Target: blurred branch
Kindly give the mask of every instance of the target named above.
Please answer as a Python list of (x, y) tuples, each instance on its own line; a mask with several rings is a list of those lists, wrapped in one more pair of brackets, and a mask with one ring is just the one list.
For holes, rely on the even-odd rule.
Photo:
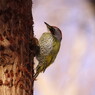
[(90, 3), (94, 11), (94, 15), (95, 13), (95, 0), (89, 0)]

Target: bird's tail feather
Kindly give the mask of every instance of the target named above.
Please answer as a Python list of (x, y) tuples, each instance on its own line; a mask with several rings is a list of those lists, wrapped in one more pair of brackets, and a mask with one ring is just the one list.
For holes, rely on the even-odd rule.
[(38, 72), (34, 74), (34, 79), (36, 79), (39, 74)]
[(36, 73), (34, 75), (35, 80), (39, 74), (40, 73), (42, 72), (43, 68), (44, 67), (39, 64), (36, 68)]

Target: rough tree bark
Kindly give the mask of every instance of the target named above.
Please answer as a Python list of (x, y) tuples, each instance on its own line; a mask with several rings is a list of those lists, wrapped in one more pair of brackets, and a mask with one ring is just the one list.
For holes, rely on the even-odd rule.
[[(33, 20), (31, 11), (32, 5), (32, 0), (0, 0), (0, 95), (33, 95), (33, 72), (33, 59), (35, 55), (36, 47), (36, 40), (34, 37), (33, 33), (33, 29), (32, 24), (33, 26)], [(31, 51), (30, 49), (31, 47)]]

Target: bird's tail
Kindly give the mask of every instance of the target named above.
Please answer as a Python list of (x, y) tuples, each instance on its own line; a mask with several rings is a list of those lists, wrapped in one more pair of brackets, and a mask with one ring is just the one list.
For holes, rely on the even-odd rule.
[(36, 79), (39, 74), (39, 72), (36, 72), (34, 75), (34, 79)]
[(36, 73), (34, 75), (34, 79), (36, 79), (40, 72), (41, 73), (43, 70), (43, 66), (41, 64), (37, 64), (39, 65), (36, 67)]
[(36, 73), (34, 75), (34, 79), (36, 79), (40, 72), (40, 68), (39, 64), (36, 68)]

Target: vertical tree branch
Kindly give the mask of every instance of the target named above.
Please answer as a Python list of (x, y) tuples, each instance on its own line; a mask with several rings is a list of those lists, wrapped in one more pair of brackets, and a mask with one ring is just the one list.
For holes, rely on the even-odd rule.
[[(35, 55), (36, 48), (36, 41), (33, 34), (33, 29), (32, 24), (33, 26), (33, 20), (31, 12), (32, 5), (32, 1), (30, 0), (0, 0), (0, 95), (33, 95), (33, 72), (34, 74), (33, 67), (33, 63), (34, 65), (33, 59)], [(31, 49), (30, 51), (30, 47), (31, 45)]]

